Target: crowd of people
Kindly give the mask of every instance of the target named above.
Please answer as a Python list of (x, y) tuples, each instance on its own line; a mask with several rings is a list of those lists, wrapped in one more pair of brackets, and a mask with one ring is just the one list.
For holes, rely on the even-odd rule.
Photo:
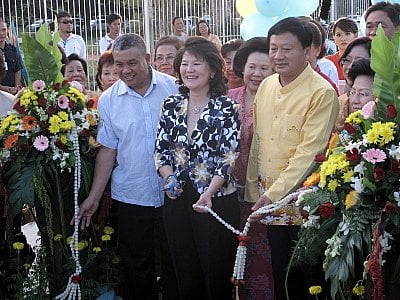
[[(282, 19), (271, 27), (267, 37), (258, 37), (243, 41), (239, 39), (222, 44), (205, 20), (197, 23), (197, 37), (190, 37), (184, 31), (183, 18), (175, 17), (172, 21), (173, 34), (157, 41), (153, 58), (147, 51), (144, 40), (136, 34), (120, 34), (122, 16), (113, 13), (107, 17), (108, 32), (99, 43), (101, 52), (96, 80), (101, 93), (86, 90), (87, 78), (86, 47), (82, 38), (73, 33), (71, 15), (61, 11), (56, 18), (61, 39), (58, 45), (64, 55), (62, 73), (66, 80), (79, 82), (101, 116), (97, 138), (101, 146), (97, 154), (93, 181), (90, 193), (80, 206), (79, 217), (82, 229), (91, 224), (109, 180), (124, 269), (120, 293), (123, 299), (158, 299), (155, 246), (161, 254), (161, 261), (164, 299), (233, 299), (231, 279), (237, 239), (201, 207), (210, 207), (237, 229), (244, 223), (251, 212), (265, 205), (278, 201), (299, 187), (310, 171), (315, 155), (325, 150), (332, 131), (343, 129), (344, 120), (351, 112), (361, 109), (366, 103), (376, 100), (372, 92), (374, 72), (370, 68), (371, 42), (380, 23), (389, 40), (400, 25), (400, 5), (381, 1), (369, 7), (365, 13), (366, 23), (365, 37), (358, 37), (359, 30), (356, 23), (348, 18), (340, 18), (334, 23), (333, 32), (337, 53), (327, 56), (325, 46), (326, 33), (319, 23), (307, 17)], [(285, 278), (291, 249), (303, 220), (299, 207), (289, 205), (271, 215), (250, 218), (254, 224), (251, 229), (244, 285), (239, 287), (239, 299), (286, 299)], [(0, 59), (0, 96), (3, 116), (11, 108), (10, 99), (21, 87), (21, 68), (14, 48), (6, 43), (7, 24), (0, 20), (0, 46), (4, 59)], [(314, 269), (292, 268), (288, 274), (288, 292), (291, 299), (309, 299), (308, 287), (324, 280)]]

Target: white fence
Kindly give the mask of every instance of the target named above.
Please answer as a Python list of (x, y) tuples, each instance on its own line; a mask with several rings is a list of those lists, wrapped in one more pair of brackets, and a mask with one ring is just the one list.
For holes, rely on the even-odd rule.
[[(235, 0), (112, 0), (2, 0), (0, 10), (0, 16), (9, 23), (13, 22), (18, 36), (26, 32), (33, 34), (40, 26), (42, 22), (52, 22), (55, 18), (56, 13), (60, 10), (67, 10), (75, 19), (75, 31), (83, 37), (87, 44), (90, 75), (89, 82), (94, 82), (93, 75), (99, 52), (98, 41), (106, 33), (105, 18), (108, 14), (115, 12), (121, 14), (123, 18), (123, 32), (134, 32), (144, 37), (151, 52), (155, 42), (160, 36), (169, 35), (172, 31), (171, 22), (174, 16), (182, 16), (186, 23), (186, 28), (189, 35), (195, 35), (196, 22), (201, 19), (206, 19), (211, 26), (213, 32), (219, 36), (223, 42), (240, 36), (240, 25), (241, 19), (235, 8)], [(368, 6), (370, 1), (362, 0), (332, 0), (332, 6), (330, 16), (332, 20), (345, 15), (359, 15)]]

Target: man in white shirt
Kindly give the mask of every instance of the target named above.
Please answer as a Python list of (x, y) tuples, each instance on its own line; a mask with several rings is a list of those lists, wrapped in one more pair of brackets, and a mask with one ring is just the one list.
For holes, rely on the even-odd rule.
[(64, 51), (67, 57), (68, 56), (73, 53), (77, 54), (80, 57), (86, 60), (86, 45), (82, 37), (73, 33), (73, 21), (69, 13), (65, 11), (60, 11), (57, 15), (58, 29), (60, 36), (61, 40), (58, 44)]
[(188, 37), (188, 34), (184, 32), (184, 22), (182, 18), (182, 17), (177, 16), (173, 18), (172, 22), (173, 28), (173, 32), (171, 36), (176, 38), (185, 43)]
[(122, 17), (118, 14), (113, 13), (109, 15), (108, 14), (106, 21), (108, 32), (99, 42), (100, 50), (100, 54), (103, 54), (106, 50), (110, 49), (115, 39), (120, 35), (121, 27), (121, 23)]

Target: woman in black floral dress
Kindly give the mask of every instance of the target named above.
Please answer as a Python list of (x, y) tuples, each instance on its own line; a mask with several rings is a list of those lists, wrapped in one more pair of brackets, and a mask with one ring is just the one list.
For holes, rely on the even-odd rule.
[(178, 282), (181, 299), (232, 299), (230, 278), (233, 268), (236, 245), (235, 237), (212, 217), (201, 209), (193, 210), (193, 203), (210, 207), (236, 228), (239, 222), (239, 208), (232, 173), (239, 149), (238, 105), (225, 96), (226, 89), (223, 78), (224, 61), (213, 43), (198, 37), (188, 39), (175, 58), (174, 66), (181, 84), (181, 93), (167, 98), (163, 105), (156, 143), (155, 155), (156, 167), (159, 173), (165, 180), (166, 195), (164, 209), (164, 224)]

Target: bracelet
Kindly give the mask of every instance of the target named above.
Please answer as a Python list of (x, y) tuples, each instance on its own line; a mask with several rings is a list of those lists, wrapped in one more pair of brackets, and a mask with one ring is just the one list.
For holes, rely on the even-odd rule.
[(168, 180), (176, 176), (173, 174), (171, 174), (165, 178), (164, 182), (167, 183)]

